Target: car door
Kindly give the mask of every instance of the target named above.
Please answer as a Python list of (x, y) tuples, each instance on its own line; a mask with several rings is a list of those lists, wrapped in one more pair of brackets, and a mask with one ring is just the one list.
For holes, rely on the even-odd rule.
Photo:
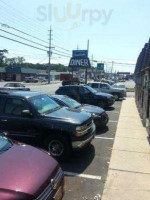
[(81, 101), (79, 102), (82, 104), (89, 104), (93, 105), (94, 103), (94, 99), (92, 94), (87, 88), (83, 87), (79, 87), (79, 93)]
[(108, 84), (102, 83), (101, 82), (100, 87), (101, 92), (106, 93), (110, 93), (110, 88)]
[(15, 97), (10, 97), (6, 99), (6, 100), (3, 111), (1, 114), (0, 119), (1, 126), (1, 130), (7, 134), (7, 136), (13, 139), (27, 143), (34, 144), (36, 144), (36, 140), (39, 134), (38, 124), (39, 126), (39, 124), (34, 116), (30, 117), (23, 116), (22, 113), (23, 110), (30, 110), (31, 114), (32, 112), (32, 110), (28, 102), (24, 99), (19, 98)]
[(81, 98), (79, 92), (79, 87), (72, 86), (74, 87), (68, 87), (66, 93), (66, 95), (75, 100), (79, 102), (81, 102)]

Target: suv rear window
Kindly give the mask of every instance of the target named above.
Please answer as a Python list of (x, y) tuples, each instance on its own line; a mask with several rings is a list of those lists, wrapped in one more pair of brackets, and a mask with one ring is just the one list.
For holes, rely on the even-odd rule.
[(97, 83), (92, 83), (91, 86), (93, 88), (98, 88), (99, 86), (99, 84)]

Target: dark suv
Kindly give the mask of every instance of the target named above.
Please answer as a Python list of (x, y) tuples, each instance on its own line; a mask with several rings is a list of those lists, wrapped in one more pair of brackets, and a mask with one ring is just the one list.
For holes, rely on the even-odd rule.
[(74, 99), (82, 104), (89, 104), (98, 106), (103, 108), (114, 105), (115, 99), (112, 95), (104, 93), (99, 93), (95, 90), (89, 86), (63, 86), (65, 87), (60, 87), (56, 92), (56, 94), (62, 95), (66, 95)]
[(72, 111), (68, 108), (62, 108), (54, 101), (48, 96), (44, 94), (35, 92), (28, 92), (10, 91), (4, 92), (0, 92), (0, 131), (3, 131), (9, 137), (13, 139), (45, 148), (49, 151), (51, 155), (60, 160), (64, 160), (70, 156), (72, 149), (74, 150), (79, 149), (90, 143), (94, 137), (95, 133), (95, 125), (92, 119), (91, 115), (85, 112), (76, 111)]

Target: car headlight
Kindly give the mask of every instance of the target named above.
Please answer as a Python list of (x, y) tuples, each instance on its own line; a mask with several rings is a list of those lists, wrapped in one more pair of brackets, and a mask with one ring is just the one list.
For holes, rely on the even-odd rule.
[(86, 134), (89, 129), (91, 128), (94, 123), (92, 119), (92, 121), (90, 125), (85, 124), (87, 125), (79, 126), (77, 126), (76, 129), (76, 136), (79, 137), (80, 137)]
[(92, 117), (100, 117), (98, 114), (94, 113), (92, 113)]

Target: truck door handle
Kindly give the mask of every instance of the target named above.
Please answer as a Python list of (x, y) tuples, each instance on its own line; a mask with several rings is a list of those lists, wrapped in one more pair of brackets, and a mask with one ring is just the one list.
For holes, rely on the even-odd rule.
[(3, 122), (7, 122), (9, 120), (2, 119), (1, 121)]

